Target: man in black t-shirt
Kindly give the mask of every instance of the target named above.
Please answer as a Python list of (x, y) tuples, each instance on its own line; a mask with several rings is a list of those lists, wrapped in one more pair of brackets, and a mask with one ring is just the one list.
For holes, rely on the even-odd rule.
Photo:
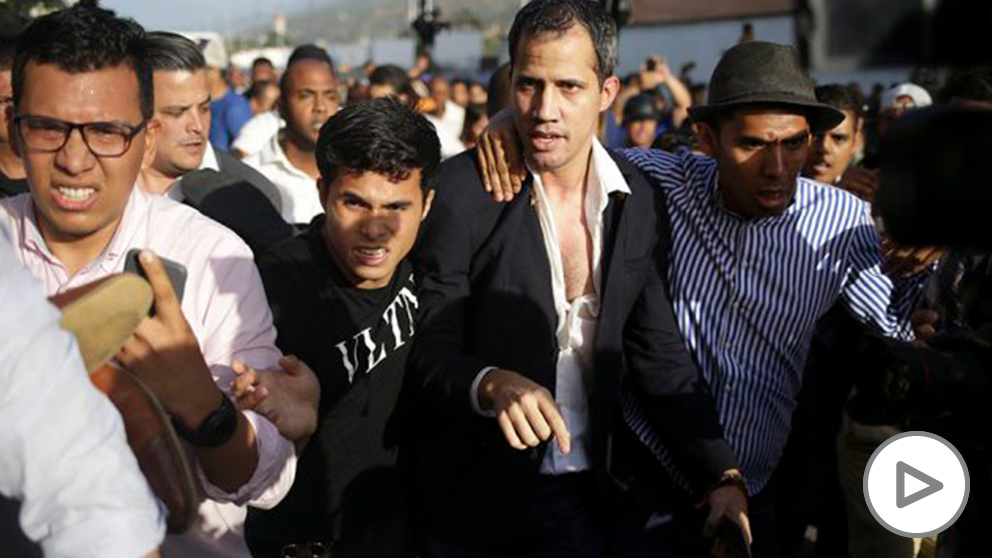
[(411, 557), (413, 552), (401, 475), (397, 468), (398, 446), (402, 423), (400, 395), (418, 307), (410, 264), (405, 260), (431, 204), (440, 150), (435, 131), (425, 118), (392, 100), (381, 99), (343, 109), (329, 120), (320, 131), (316, 154), (320, 171), (319, 194), (326, 214), (318, 216), (300, 236), (282, 242), (258, 261), (278, 332), (277, 344), (285, 353), (297, 355), (315, 370), (322, 388), (317, 431), (300, 457), (294, 486), (287, 497), (271, 511), (251, 510), (246, 525), (247, 540), (255, 557), (279, 557), (294, 544), (301, 555), (331, 546), (333, 557)]

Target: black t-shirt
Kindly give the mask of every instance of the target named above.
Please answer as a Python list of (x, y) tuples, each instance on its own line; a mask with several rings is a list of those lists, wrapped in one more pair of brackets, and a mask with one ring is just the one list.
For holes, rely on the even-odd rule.
[(251, 510), (246, 527), (247, 540), (255, 556), (275, 555), (284, 543), (334, 542), (333, 556), (410, 556), (404, 486), (397, 464), (401, 425), (400, 394), (418, 310), (410, 263), (403, 261), (387, 288), (360, 290), (345, 278), (330, 257), (320, 232), (325, 218), (321, 215), (300, 235), (283, 242), (259, 259), (259, 266), (278, 333), (277, 344), (284, 353), (298, 356), (316, 372), (322, 389), (317, 430), (299, 460), (295, 482), (287, 497), (271, 511)]

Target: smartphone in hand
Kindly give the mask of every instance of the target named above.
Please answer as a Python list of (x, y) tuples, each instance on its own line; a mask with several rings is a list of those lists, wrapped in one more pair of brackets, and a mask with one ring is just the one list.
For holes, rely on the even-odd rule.
[[(182, 302), (187, 273), (186, 269), (183, 265), (163, 257), (158, 256), (163, 265), (171, 283), (178, 301)], [(147, 276), (139, 261), (140, 249), (135, 248), (128, 251), (126, 255), (124, 271), (134, 273), (139, 275), (147, 280)], [(151, 316), (155, 316), (155, 309), (153, 304), (149, 314)]]

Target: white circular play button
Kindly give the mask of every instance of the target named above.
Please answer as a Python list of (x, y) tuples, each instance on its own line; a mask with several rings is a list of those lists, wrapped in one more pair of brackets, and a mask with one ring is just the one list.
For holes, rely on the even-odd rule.
[(879, 523), (894, 533), (905, 537), (924, 538), (940, 533), (956, 521), (966, 506), (970, 488), (970, 479), (967, 466), (956, 448), (940, 436), (922, 431), (912, 431), (893, 436), (880, 445), (871, 456), (864, 474), (864, 493), (869, 509)]

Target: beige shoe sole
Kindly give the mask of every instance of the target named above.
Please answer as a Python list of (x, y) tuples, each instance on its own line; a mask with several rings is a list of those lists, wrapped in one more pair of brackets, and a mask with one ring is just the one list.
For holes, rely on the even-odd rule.
[(147, 281), (136, 274), (121, 273), (55, 296), (52, 300), (62, 311), (61, 327), (75, 336), (87, 371), (92, 372), (110, 361), (131, 336), (139, 324), (148, 314), (153, 302), (153, 293)]

